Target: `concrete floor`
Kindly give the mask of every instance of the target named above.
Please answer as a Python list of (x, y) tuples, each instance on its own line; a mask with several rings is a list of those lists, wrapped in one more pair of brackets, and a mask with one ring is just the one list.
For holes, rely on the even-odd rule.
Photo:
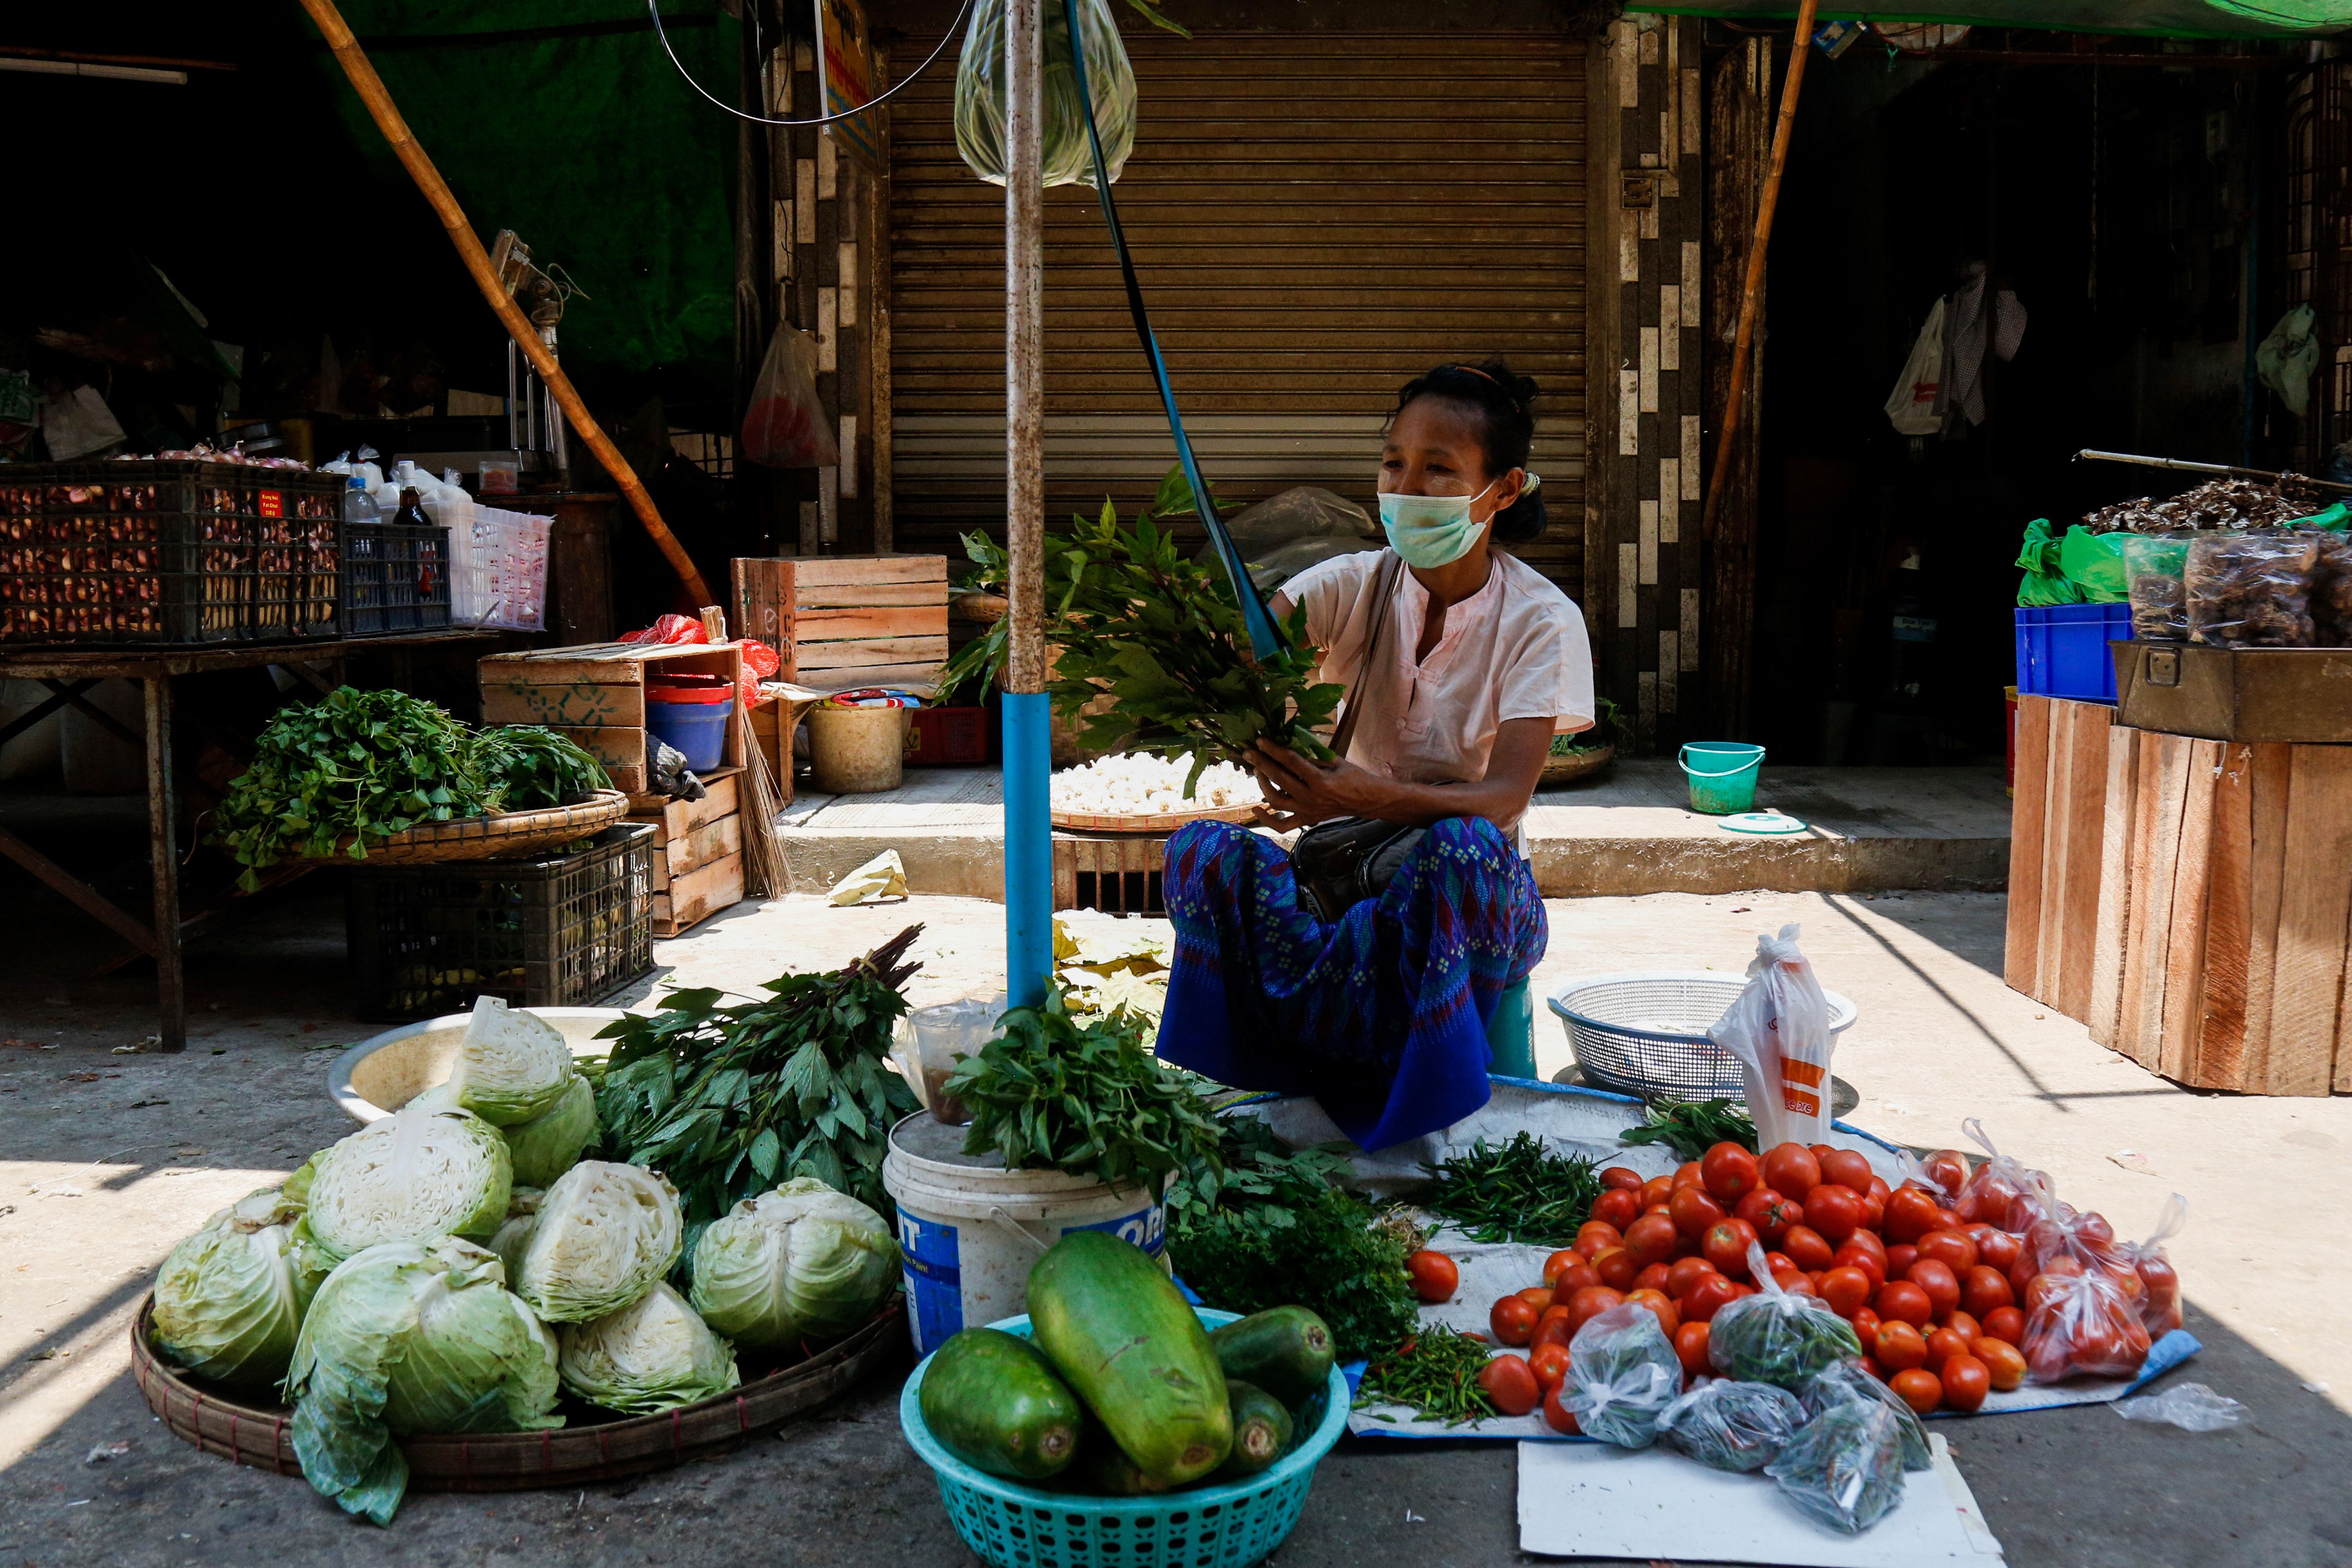
[[(47, 1568), (82, 1564), (578, 1563), (963, 1564), (972, 1561), (953, 1537), (931, 1480), (897, 1433), (895, 1372), (805, 1421), (714, 1461), (562, 1493), (412, 1497), (390, 1531), (352, 1523), (302, 1484), (196, 1453), (156, 1425), (127, 1375), (126, 1325), (157, 1261), (202, 1218), (349, 1130), (322, 1093), (330, 1053), (371, 1030), (348, 1019), (339, 909), (331, 884), (288, 898), (239, 935), (197, 949), (191, 969), (195, 1020), (185, 1056), (114, 1055), (149, 1030), (150, 981), (135, 971), (97, 983), (82, 979), (104, 937), (18, 877), (0, 885), (0, 1565)], [(2173, 1248), (2205, 1354), (2182, 1373), (2248, 1405), (2248, 1426), (2210, 1437), (2124, 1422), (2097, 1406), (1942, 1425), (1991, 1524), (2019, 1568), (2352, 1564), (2352, 1358), (2338, 1316), (2352, 1269), (2314, 1228), (2352, 1150), (2352, 1101), (2257, 1100), (2184, 1093), (2090, 1043), (2081, 1030), (2000, 985), (1999, 895), (1943, 894), (1860, 898), (1807, 894), (1555, 901), (1543, 980), (1624, 967), (1740, 968), (1759, 931), (1798, 920), (1824, 981), (1861, 1005), (1835, 1066), (1863, 1094), (1857, 1124), (1922, 1147), (1957, 1141), (1959, 1118), (1977, 1114), (2001, 1146), (2053, 1171), (2061, 1193), (2137, 1235), (2174, 1189), (2189, 1197), (2191, 1225)], [(1508, 1445), (1347, 1443), (1322, 1465), (1299, 1529), (1275, 1559), (1286, 1568), (1363, 1563), (1402, 1555), (1432, 1567), (1517, 1562), (1514, 1453)], [(1002, 906), (946, 897), (845, 912), (801, 897), (733, 911), (656, 951), (668, 979), (744, 990), (783, 969), (834, 964), (923, 920), (919, 1000), (993, 987), (1001, 972)], [(1547, 1025), (1539, 1036), (1547, 1071), (1566, 1064), (1566, 1042)]]

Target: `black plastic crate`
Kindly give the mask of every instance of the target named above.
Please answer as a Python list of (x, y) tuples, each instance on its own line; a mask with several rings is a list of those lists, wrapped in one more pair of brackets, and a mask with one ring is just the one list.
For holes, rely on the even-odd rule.
[(468, 1010), (479, 995), (496, 996), (515, 1006), (590, 1006), (652, 971), (651, 864), (655, 830), (650, 824), (623, 823), (598, 832), (584, 850), (528, 859), (352, 867), (347, 897), (347, 936), (355, 1004), (360, 1018), (374, 1021), (404, 1021)]
[(338, 634), (341, 480), (335, 476), (186, 460), (115, 461), (0, 466), (0, 642), (194, 643), (294, 640)]
[(342, 528), (341, 573), (341, 620), (347, 636), (362, 637), (446, 627), (451, 623), (448, 530), (439, 526), (389, 523), (345, 523)]

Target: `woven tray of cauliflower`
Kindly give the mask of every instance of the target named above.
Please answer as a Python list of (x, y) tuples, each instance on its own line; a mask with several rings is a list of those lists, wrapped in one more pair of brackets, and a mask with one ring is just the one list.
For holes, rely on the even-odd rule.
[(1253, 774), (1224, 762), (1205, 768), (1188, 797), (1184, 786), (1194, 761), (1191, 754), (1173, 758), (1147, 754), (1125, 754), (1103, 758), (1084, 766), (1055, 772), (1050, 780), (1050, 811), (1055, 826), (1074, 830), (1159, 831), (1192, 821), (1213, 820), (1251, 821), (1264, 797)]

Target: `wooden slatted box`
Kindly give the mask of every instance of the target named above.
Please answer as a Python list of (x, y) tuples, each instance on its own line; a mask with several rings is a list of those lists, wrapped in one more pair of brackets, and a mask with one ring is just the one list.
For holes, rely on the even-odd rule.
[(744, 895), (740, 768), (721, 768), (705, 779), (706, 798), (698, 801), (639, 799), (633, 801), (632, 820), (654, 828), (651, 876), (653, 935), (663, 939), (676, 936), (712, 915), (740, 903)]
[(947, 563), (945, 555), (890, 555), (737, 559), (731, 564), (737, 635), (759, 639), (777, 650), (783, 664), (778, 678), (823, 690), (934, 681), (948, 656)]
[(2088, 1020), (2093, 998), (2094, 955), (2105, 846), (2109, 734), (2116, 710), (2108, 705), (2022, 695), (2016, 714), (2016, 763), (2004, 974), (2009, 985), (2072, 1019)]
[[(648, 674), (720, 674), (731, 682), (740, 679), (740, 653), (735, 643), (667, 645), (616, 643), (564, 647), (488, 655), (478, 662), (484, 724), (541, 724), (570, 737), (604, 764), (617, 788), (635, 796), (646, 792), (650, 783), (650, 748), (645, 727), (645, 688)], [(721, 762), (730, 768), (744, 766), (747, 739), (740, 713), (730, 720)]]

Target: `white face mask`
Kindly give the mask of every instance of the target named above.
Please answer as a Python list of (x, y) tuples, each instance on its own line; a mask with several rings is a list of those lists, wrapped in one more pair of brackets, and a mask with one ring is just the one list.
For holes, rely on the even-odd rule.
[(1470, 519), (1471, 508), (1499, 483), (1499, 478), (1474, 497), (1444, 497), (1383, 493), (1377, 496), (1383, 528), (1391, 548), (1410, 566), (1433, 570), (1461, 559), (1474, 548), (1487, 524)]

